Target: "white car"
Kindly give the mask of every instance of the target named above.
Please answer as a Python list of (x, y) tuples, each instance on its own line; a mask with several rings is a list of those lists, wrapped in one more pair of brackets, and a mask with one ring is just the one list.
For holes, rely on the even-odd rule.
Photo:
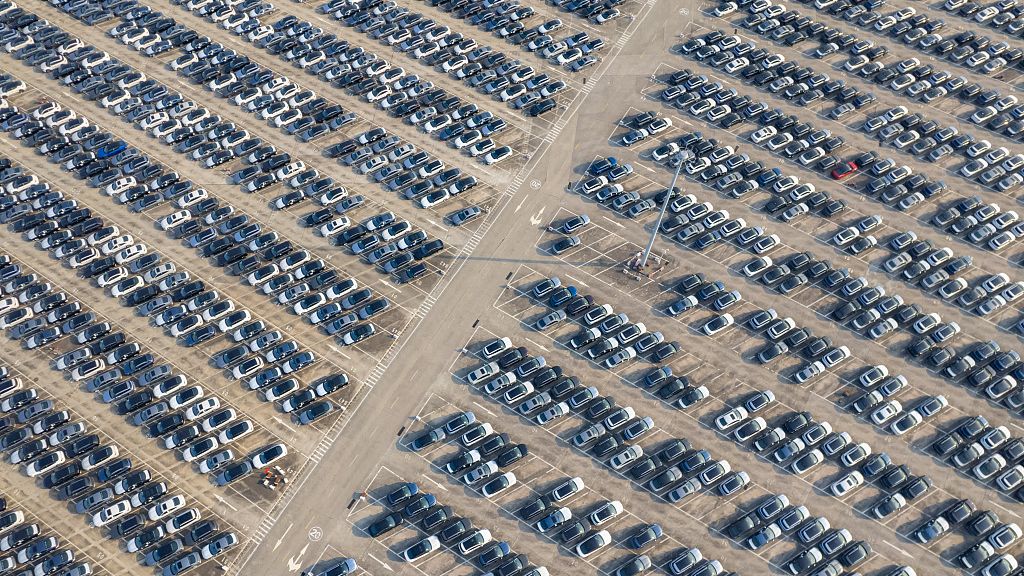
[(841, 497), (848, 493), (852, 490), (860, 486), (864, 483), (864, 477), (860, 472), (855, 470), (849, 473), (830, 485), (830, 490), (836, 497)]
[(573, 549), (577, 556), (584, 558), (591, 555), (611, 543), (612, 539), (610, 533), (606, 530), (602, 530), (594, 533), (582, 541), (577, 545)]
[(402, 557), (405, 561), (410, 562), (420, 559), (433, 552), (441, 548), (440, 541), (437, 536), (431, 536), (419, 541), (408, 548), (402, 553)]
[(460, 554), (465, 556), (478, 549), (489, 542), (493, 539), (492, 535), (488, 529), (481, 529), (460, 541), (456, 547)]
[(533, 418), (534, 423), (538, 425), (543, 425), (556, 419), (564, 416), (569, 413), (569, 407), (567, 402), (560, 402), (542, 412)]
[(119, 450), (117, 446), (112, 445), (96, 450), (81, 460), (81, 466), (83, 470), (87, 471), (95, 469), (101, 466), (119, 456)]
[(637, 460), (643, 456), (643, 451), (642, 447), (636, 445), (632, 445), (614, 455), (609, 459), (608, 463), (614, 470), (620, 470), (624, 467)]
[(92, 522), (93, 526), (100, 527), (104, 526), (130, 512), (132, 508), (130, 501), (125, 499), (104, 508), (92, 516)]
[(764, 142), (778, 134), (778, 132), (776, 128), (772, 126), (767, 126), (754, 132), (750, 137), (751, 141), (757, 144)]
[(65, 462), (66, 458), (63, 451), (54, 451), (28, 464), (26, 468), (26, 472), (29, 477), (35, 477), (49, 472), (61, 464)]
[(207, 398), (190, 406), (185, 411), (185, 417), (191, 421), (204, 417), (221, 406), (218, 398), (213, 397), (211, 398)]
[(903, 409), (899, 401), (892, 400), (886, 402), (874, 410), (871, 414), (871, 419), (875, 424), (880, 426), (884, 424), (894, 417)]
[(710, 319), (702, 326), (702, 330), (706, 335), (711, 336), (730, 326), (734, 323), (734, 319), (732, 315), (728, 313), (714, 316)]
[(461, 479), (464, 484), (471, 485), (490, 476), (495, 473), (498, 469), (497, 463), (493, 460), (484, 463), (463, 475)]
[(158, 224), (161, 228), (161, 230), (165, 231), (188, 219), (193, 215), (187, 210), (181, 210), (163, 217), (158, 222)]
[(276, 444), (262, 451), (253, 457), (251, 461), (254, 468), (257, 469), (263, 468), (280, 459), (288, 454), (287, 447), (283, 444)]
[(150, 520), (155, 521), (165, 518), (174, 512), (184, 507), (187, 503), (183, 495), (175, 495), (160, 502), (149, 509), (147, 513)]
[(747, 417), (748, 413), (746, 409), (742, 407), (737, 407), (721, 415), (715, 419), (716, 426), (719, 431), (723, 431), (731, 427)]
[(495, 375), (500, 371), (496, 362), (491, 362), (470, 372), (466, 377), (467, 382), (471, 384), (476, 384), (487, 378), (489, 378)]
[(203, 457), (215, 450), (219, 447), (219, 441), (214, 437), (210, 437), (194, 443), (182, 451), (182, 457), (185, 462), (191, 462), (196, 459)]

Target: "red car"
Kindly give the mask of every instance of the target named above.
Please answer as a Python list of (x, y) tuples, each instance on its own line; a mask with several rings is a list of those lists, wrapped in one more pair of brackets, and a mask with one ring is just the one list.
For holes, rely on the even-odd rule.
[(832, 177), (836, 180), (840, 180), (849, 176), (858, 170), (858, 166), (851, 162), (849, 162), (842, 166), (838, 167), (832, 171)]

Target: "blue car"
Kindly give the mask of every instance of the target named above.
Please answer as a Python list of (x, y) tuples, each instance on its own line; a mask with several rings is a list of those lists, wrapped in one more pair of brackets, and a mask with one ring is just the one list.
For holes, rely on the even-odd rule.
[(436, 504), (436, 498), (432, 493), (419, 496), (406, 505), (404, 512), (406, 518), (411, 519), (416, 517), (424, 513)]
[(617, 159), (613, 157), (609, 157), (597, 161), (590, 166), (588, 172), (593, 175), (598, 175), (609, 170), (617, 165)]
[(763, 187), (773, 182), (781, 176), (781, 172), (778, 168), (774, 168), (770, 169), (758, 176), (757, 181), (759, 186)]
[(106, 145), (99, 149), (96, 154), (98, 159), (102, 159), (118, 153), (126, 149), (128, 145), (122, 139), (121, 141)]
[(549, 298), (549, 302), (552, 307), (560, 306), (577, 295), (577, 289), (573, 286), (568, 286), (556, 290)]
[(511, 552), (511, 548), (507, 542), (501, 541), (492, 545), (477, 558), (478, 561), (482, 567), (486, 567), (507, 556)]

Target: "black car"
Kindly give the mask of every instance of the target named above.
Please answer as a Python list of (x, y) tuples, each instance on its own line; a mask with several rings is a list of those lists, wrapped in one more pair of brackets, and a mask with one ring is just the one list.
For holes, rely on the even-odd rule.
[(526, 115), (532, 117), (537, 117), (555, 108), (556, 104), (555, 100), (549, 98), (531, 106), (526, 112)]
[(532, 501), (531, 501), (519, 508), (518, 513), (522, 519), (527, 521), (548, 509), (548, 506), (543, 498), (538, 498)]
[(506, 450), (499, 454), (495, 460), (500, 468), (504, 468), (520, 460), (529, 454), (529, 448), (524, 444), (519, 444)]
[(367, 533), (372, 537), (378, 537), (396, 528), (400, 527), (403, 523), (403, 518), (400, 512), (389, 514), (371, 524), (367, 529)]
[(119, 415), (126, 415), (135, 411), (143, 407), (154, 399), (153, 394), (148, 390), (143, 390), (132, 395), (115, 405), (115, 412)]
[(756, 528), (761, 521), (755, 510), (734, 521), (724, 528), (724, 533), (730, 538), (736, 539)]
[(970, 520), (964, 525), (964, 529), (973, 536), (978, 537), (988, 532), (998, 524), (998, 518), (994, 512), (990, 511), (985, 511)]
[(65, 454), (70, 457), (79, 456), (91, 450), (95, 447), (99, 445), (99, 437), (96, 435), (88, 435), (77, 438), (65, 447)]

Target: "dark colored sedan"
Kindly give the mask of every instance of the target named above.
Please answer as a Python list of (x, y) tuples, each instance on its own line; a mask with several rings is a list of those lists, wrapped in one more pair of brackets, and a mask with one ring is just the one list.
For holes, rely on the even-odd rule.
[(403, 521), (403, 516), (399, 513), (392, 513), (376, 521), (367, 528), (367, 533), (372, 537), (378, 537), (402, 525)]

